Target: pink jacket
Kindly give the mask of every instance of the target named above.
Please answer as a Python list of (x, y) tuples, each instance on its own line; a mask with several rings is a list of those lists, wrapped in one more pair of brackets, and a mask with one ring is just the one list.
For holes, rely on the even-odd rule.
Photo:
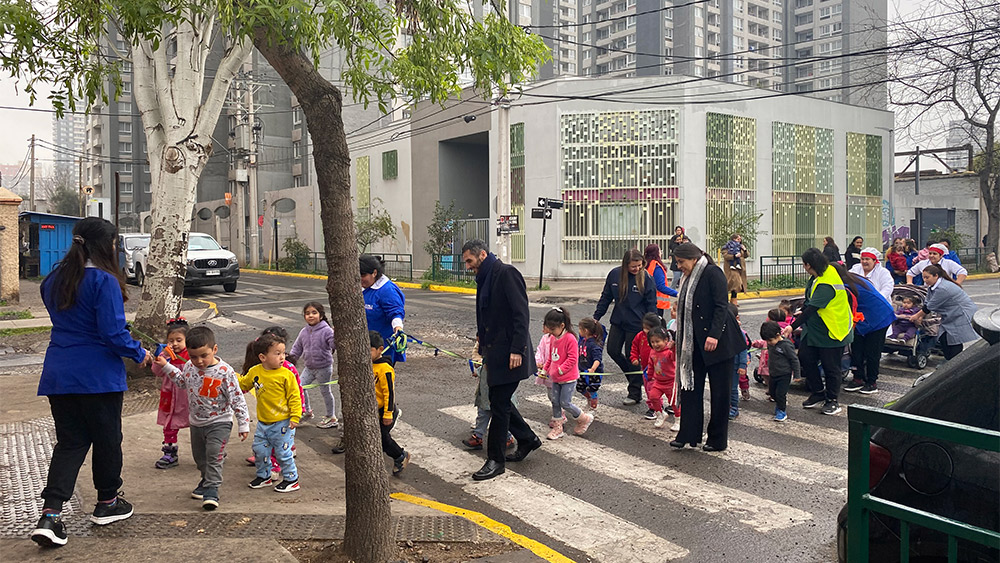
[(674, 348), (667, 348), (661, 351), (651, 350), (649, 357), (649, 367), (652, 372), (651, 376), (656, 381), (669, 384), (673, 383), (675, 378), (676, 366), (676, 358)]
[(553, 383), (566, 383), (575, 381), (580, 377), (578, 362), (579, 358), (578, 341), (574, 334), (566, 330), (560, 338), (552, 338), (550, 346), (550, 352), (545, 361), (544, 370)]

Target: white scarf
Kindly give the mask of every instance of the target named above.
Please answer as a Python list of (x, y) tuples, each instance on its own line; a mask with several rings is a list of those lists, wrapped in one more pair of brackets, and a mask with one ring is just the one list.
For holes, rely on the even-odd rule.
[(708, 257), (702, 256), (695, 264), (690, 275), (683, 275), (681, 282), (681, 290), (678, 298), (680, 315), (678, 321), (680, 328), (678, 335), (678, 346), (679, 352), (677, 370), (682, 390), (690, 391), (694, 389), (693, 355), (696, 344), (692, 317), (694, 304), (694, 294), (703, 272), (708, 265)]

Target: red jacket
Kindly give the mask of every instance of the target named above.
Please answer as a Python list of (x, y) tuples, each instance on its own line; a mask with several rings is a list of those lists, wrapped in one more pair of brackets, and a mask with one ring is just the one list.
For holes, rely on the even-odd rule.
[(670, 384), (675, 379), (676, 363), (676, 356), (673, 348), (666, 348), (660, 352), (652, 351), (649, 358), (651, 374), (649, 374), (651, 378), (659, 382)]
[(630, 359), (634, 365), (637, 361), (641, 370), (645, 370), (649, 363), (649, 357), (651, 349), (648, 343), (646, 332), (639, 332), (634, 339), (631, 346)]
[(901, 270), (905, 272), (908, 269), (905, 255), (897, 252), (888, 252), (886, 257), (890, 270)]

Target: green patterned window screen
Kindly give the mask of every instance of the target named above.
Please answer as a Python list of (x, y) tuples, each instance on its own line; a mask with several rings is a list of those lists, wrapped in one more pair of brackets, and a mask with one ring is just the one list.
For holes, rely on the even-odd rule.
[(882, 140), (881, 136), (847, 132), (847, 240), (859, 235), (868, 243), (881, 246), (882, 212)]
[(398, 178), (398, 150), (390, 150), (382, 153), (382, 174), (383, 180), (393, 180)]
[(678, 223), (677, 148), (678, 112), (672, 109), (657, 110), (562, 114), (561, 119), (562, 180), (562, 197), (565, 202), (563, 222), (562, 257), (563, 262), (619, 262), (626, 250), (655, 243), (665, 250), (673, 228)]
[[(723, 114), (707, 113), (706, 142), (706, 226), (708, 234), (713, 231), (713, 225), (721, 218), (735, 212), (756, 212), (756, 119)], [(755, 241), (744, 240), (752, 254)]]
[(833, 234), (833, 154), (834, 130), (780, 122), (773, 122), (772, 129), (773, 170), (773, 203), (772, 254), (780, 256), (800, 255), (806, 248), (814, 247), (822, 248), (822, 239)]
[(511, 235), (511, 260), (515, 262), (524, 262), (526, 258), (525, 235), (523, 231), (526, 227), (525, 214), (525, 156), (524, 123), (515, 123), (510, 126), (510, 177), (512, 213), (517, 215), (522, 231)]
[(357, 200), (358, 218), (365, 219), (369, 216), (370, 210), (370, 198), (371, 194), (370, 173), (370, 156), (363, 156), (358, 158), (356, 165), (357, 195)]

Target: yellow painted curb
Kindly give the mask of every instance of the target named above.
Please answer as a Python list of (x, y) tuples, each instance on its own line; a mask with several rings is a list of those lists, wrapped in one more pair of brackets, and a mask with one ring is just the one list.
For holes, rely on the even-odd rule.
[(401, 288), (416, 289), (421, 289), (423, 285), (410, 282), (404, 282), (398, 281), (394, 282), (397, 286)]
[(575, 563), (574, 561), (543, 544), (519, 534), (513, 532), (510, 527), (494, 520), (480, 513), (429, 500), (404, 493), (392, 493), (391, 498), (430, 508), (464, 518), (531, 551), (541, 558), (553, 563)]
[(736, 294), (738, 299), (751, 299), (771, 297), (803, 296), (806, 288), (789, 288), (791, 289), (771, 290), (765, 290), (753, 292), (740, 293)]
[(240, 271), (257, 274), (272, 275), (276, 276), (293, 277), (311, 279), (326, 280), (328, 276), (313, 274), (309, 274), (290, 272), (285, 272), (265, 270), (248, 269), (244, 268)]
[(1000, 272), (996, 273), (992, 273), (972, 274), (967, 276), (965, 280), (972, 280), (995, 279), (1000, 279)]
[(211, 301), (199, 299), (191, 299), (193, 300), (207, 305), (209, 310), (213, 311), (213, 316), (218, 316), (219, 314), (217, 304)]

